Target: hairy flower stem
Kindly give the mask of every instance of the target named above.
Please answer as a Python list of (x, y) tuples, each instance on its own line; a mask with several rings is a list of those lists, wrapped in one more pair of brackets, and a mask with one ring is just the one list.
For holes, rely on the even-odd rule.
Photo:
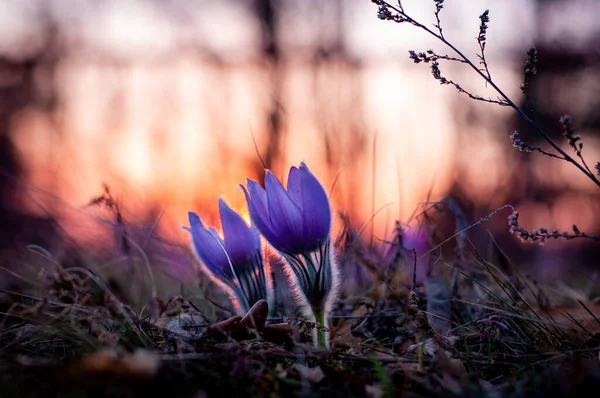
[(331, 305), (337, 294), (337, 266), (332, 254), (331, 242), (322, 243), (315, 251), (295, 255), (289, 253), (283, 255), (288, 265), (287, 273), (292, 285), (296, 287), (295, 297), (304, 315), (310, 320), (314, 317), (314, 321), (317, 325), (313, 330), (313, 340), (316, 347), (329, 349), (329, 334), (326, 322)]
[(315, 347), (329, 349), (330, 344), (329, 343), (329, 333), (326, 329), (327, 327), (326, 322), (327, 318), (325, 312), (314, 313), (315, 319), (315, 323), (317, 324), (315, 328), (315, 332), (313, 333), (314, 343)]
[(600, 187), (600, 180), (592, 173), (588, 172), (585, 168), (558, 146), (550, 136), (519, 107), (482, 71), (475, 65), (459, 50), (442, 36), (410, 17), (400, 8), (398, 8), (384, 1), (377, 1), (378, 4), (383, 4), (397, 12), (403, 18), (412, 25), (422, 29), (439, 40), (455, 52), (461, 58), (463, 62), (467, 64), (489, 84), (502, 98), (510, 106), (548, 142), (564, 159), (574, 165), (597, 185)]

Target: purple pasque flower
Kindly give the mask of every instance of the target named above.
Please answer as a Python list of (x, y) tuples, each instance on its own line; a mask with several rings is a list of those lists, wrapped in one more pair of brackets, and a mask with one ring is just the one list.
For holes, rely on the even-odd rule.
[(308, 168), (303, 161), (299, 168), (292, 166), (289, 173), (286, 191), (278, 179), (267, 169), (265, 179), (265, 190), (255, 181), (247, 180), (248, 189), (242, 186), (247, 199), (250, 216), (258, 229), (274, 248), (283, 253), (301, 253), (312, 252), (328, 241), (331, 227), (331, 211), (327, 195), (321, 184)]
[(221, 238), (214, 228), (207, 228), (197, 214), (193, 212), (188, 212), (190, 227), (185, 227), (192, 235), (192, 245), (195, 253), (204, 266), (203, 271), (231, 296), (236, 310), (241, 314), (245, 314), (253, 304), (262, 299), (268, 300), (269, 284), (267, 277), (268, 273), (262, 258), (260, 240), (257, 231), (253, 228), (248, 226), (241, 216), (231, 209), (223, 199), (219, 199), (219, 211), (224, 238)]
[[(299, 168), (291, 167), (288, 177), (287, 190), (270, 171), (266, 171), (264, 190), (256, 181), (247, 180), (248, 188), (242, 187), (248, 203), (249, 213), (254, 224), (266, 239), (284, 258), (287, 264), (285, 270), (291, 283), (297, 302), (306, 315), (324, 325), (337, 289), (337, 270), (332, 252), (330, 235), (331, 225), (331, 210), (328, 198), (322, 185), (310, 171), (303, 161)], [(315, 345), (328, 347), (328, 338), (315, 331)]]

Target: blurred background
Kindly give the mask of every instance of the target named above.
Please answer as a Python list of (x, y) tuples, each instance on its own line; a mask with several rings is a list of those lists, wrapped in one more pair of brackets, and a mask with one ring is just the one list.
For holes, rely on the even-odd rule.
[[(80, 1), (65, 0), (0, 1), (0, 236), (3, 249), (34, 243), (55, 254), (65, 250), (65, 238), (87, 249), (103, 251), (114, 244), (114, 226), (139, 225), (146, 244), (150, 236), (187, 243), (187, 211), (197, 211), (211, 224), (219, 225), (217, 199), (220, 195), (235, 209), (246, 212), (240, 184), (248, 177), (262, 182), (264, 165), (285, 181), (290, 166), (305, 161), (331, 193), (332, 205), (374, 242), (388, 239), (396, 220), (407, 223), (423, 201), (451, 197), (471, 223), (505, 204), (515, 205), (521, 214), (521, 225), (530, 230), (541, 226), (569, 231), (575, 222), (582, 231), (599, 233), (600, 189), (569, 164), (535, 154), (523, 154), (513, 149), (508, 136), (517, 128), (525, 142), (546, 147), (509, 108), (475, 102), (434, 80), (427, 65), (415, 65), (408, 57), (408, 50), (448, 52), (441, 44), (412, 26), (378, 20), (377, 7), (368, 0), (128, 0)], [(476, 61), (479, 14), (490, 8), (487, 55), (493, 79), (515, 102), (522, 103), (520, 88), (527, 51), (534, 44), (540, 52), (539, 73), (530, 90), (542, 126), (568, 151), (558, 120), (565, 113), (572, 114), (576, 132), (583, 136), (585, 158), (591, 165), (600, 160), (600, 23), (600, 3), (592, 0), (537, 1), (531, 0), (448, 0), (441, 15), (446, 37)], [(512, 260), (520, 260), (549, 279), (562, 272), (596, 265), (597, 243), (581, 241), (550, 241), (543, 247), (522, 244), (508, 233), (507, 210), (470, 232), (475, 241), (489, 230)], [(469, 68), (441, 63), (442, 73), (482, 96), (496, 96)], [(430, 26), (435, 22), (433, 1), (404, 0), (404, 7), (411, 16)], [(106, 184), (115, 206), (86, 206), (102, 195)]]

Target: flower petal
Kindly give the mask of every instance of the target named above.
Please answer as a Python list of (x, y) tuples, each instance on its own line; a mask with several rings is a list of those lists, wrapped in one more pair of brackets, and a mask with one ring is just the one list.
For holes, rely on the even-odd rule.
[[(257, 212), (258, 212), (262, 215), (268, 215), (267, 196), (265, 189), (257, 182), (253, 180), (247, 179), (248, 190), (250, 195), (252, 199), (253, 206)], [(265, 218), (268, 219), (268, 216)]]
[(288, 251), (296, 251), (303, 248), (304, 242), (304, 223), (301, 210), (290, 198), (278, 179), (268, 170), (265, 177), (265, 181), (267, 196), (267, 203), (269, 210), (269, 218), (271, 222), (272, 230), (276, 233), (278, 238), (286, 247)]
[(302, 194), (301, 176), (300, 171), (296, 166), (292, 166), (289, 172), (287, 186), (287, 191), (289, 196), (292, 200), (301, 210), (303, 209)]
[(197, 214), (189, 211), (188, 215), (191, 228), (189, 229), (192, 235), (193, 245), (197, 255), (210, 271), (221, 277), (230, 277), (231, 272), (228, 260), (224, 250), (219, 242), (220, 238), (213, 229), (214, 232), (207, 230)]
[(329, 235), (331, 224), (331, 211), (327, 195), (323, 187), (316, 177), (312, 174), (304, 162), (301, 162), (300, 171), (302, 186), (303, 215), (307, 237), (320, 243), (325, 242)]
[(240, 186), (243, 190), (246, 198), (249, 213), (253, 224), (267, 240), (270, 244), (278, 250), (283, 248), (282, 244), (275, 233), (273, 232), (267, 208), (267, 204), (266, 191), (255, 181), (247, 179), (248, 189), (240, 184)]
[(219, 209), (224, 238), (224, 244), (231, 261), (235, 264), (244, 264), (251, 258), (255, 257), (260, 247), (256, 245), (257, 237), (255, 231), (248, 227), (242, 217), (229, 207), (222, 198), (219, 198)]

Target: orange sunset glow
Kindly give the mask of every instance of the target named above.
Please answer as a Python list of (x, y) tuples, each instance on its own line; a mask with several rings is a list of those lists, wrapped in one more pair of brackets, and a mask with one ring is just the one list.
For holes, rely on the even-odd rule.
[[(261, 180), (264, 158), (274, 173), (285, 182), (289, 167), (305, 161), (331, 193), (333, 209), (349, 214), (356, 227), (365, 226), (373, 216), (373, 234), (383, 240), (396, 219), (406, 223), (421, 202), (439, 199), (457, 188), (474, 204), (478, 218), (509, 201), (528, 183), (507, 184), (517, 177), (522, 154), (511, 149), (508, 136), (514, 129), (514, 113), (509, 109), (472, 101), (434, 80), (427, 66), (414, 64), (407, 56), (408, 49), (440, 48), (438, 43), (414, 29), (378, 20), (371, 2), (362, 0), (322, 2), (282, 1), (279, 17), (287, 28), (278, 30), (275, 38), (266, 38), (251, 3), (204, 1), (196, 6), (183, 2), (101, 2), (2, 3), (0, 13), (10, 26), (3, 26), (0, 53), (14, 62), (40, 52), (44, 44), (60, 55), (41, 60), (51, 66), (44, 77), (51, 107), (24, 107), (11, 120), (10, 134), (25, 170), (26, 191), (20, 203), (30, 214), (58, 214), (65, 229), (81, 240), (96, 240), (85, 224), (102, 216), (85, 206), (107, 184), (120, 201), (129, 219), (152, 224), (160, 214), (156, 230), (168, 238), (188, 239), (179, 226), (187, 224), (187, 211), (196, 211), (220, 231), (216, 199), (221, 196), (249, 222), (244, 197), (238, 185), (249, 179)], [(448, 9), (446, 30), (456, 43), (470, 51), (477, 51), (475, 37), (480, 9), (493, 8), (488, 57), (496, 79), (511, 98), (520, 98), (521, 64), (530, 39), (569, 42), (569, 37), (584, 40), (596, 34), (593, 23), (574, 6), (547, 6), (543, 13), (571, 12), (582, 18), (577, 32), (558, 24), (555, 30), (539, 26), (534, 15), (540, 5), (533, 1), (514, 0), (501, 2), (471, 0), (461, 2)], [(597, 218), (588, 216), (598, 208), (598, 202), (575, 195), (561, 195), (550, 204), (523, 203), (528, 209), (524, 221), (567, 229), (575, 221), (582, 229), (595, 230)], [(532, 156), (534, 178), (541, 184), (568, 184), (578, 193), (589, 193), (595, 188), (567, 165)], [(446, 74), (484, 96), (495, 94), (469, 71), (454, 64), (444, 68)], [(580, 131), (586, 138), (586, 156), (600, 159), (600, 145), (596, 131)], [(428, 2), (406, 1), (415, 16), (429, 22), (433, 5)], [(277, 56), (264, 51), (265, 41), (276, 40)], [(591, 75), (582, 74), (574, 85), (585, 86)], [(575, 98), (569, 105), (584, 110)], [(46, 24), (27, 23), (37, 18)]]

